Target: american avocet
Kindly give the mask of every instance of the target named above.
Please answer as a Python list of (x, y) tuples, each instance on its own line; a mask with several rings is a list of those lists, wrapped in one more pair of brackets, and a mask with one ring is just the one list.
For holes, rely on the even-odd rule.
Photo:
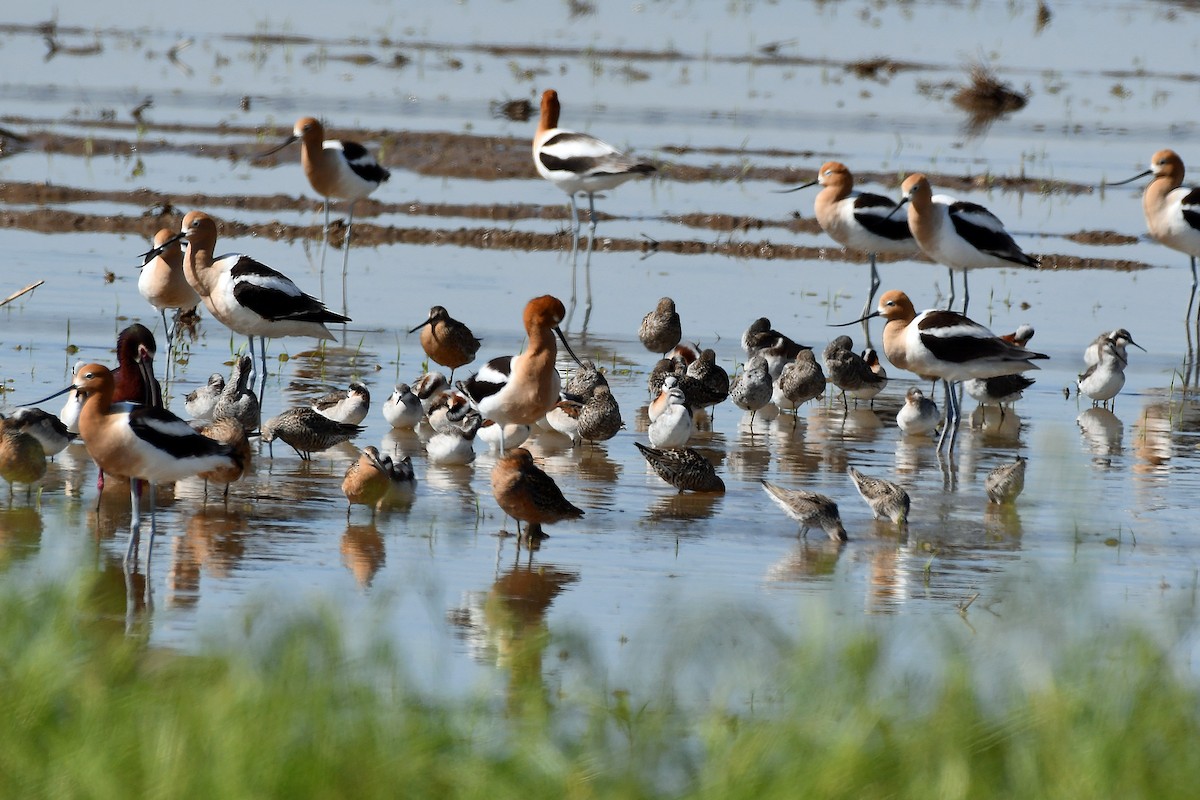
[(161, 387), (154, 374), (153, 360), (156, 354), (156, 341), (151, 331), (139, 322), (128, 326), (119, 333), (116, 345), (118, 368), (113, 372), (114, 386), (113, 402), (131, 402), (153, 407), (164, 407)]
[(159, 311), (164, 325), (163, 332), (170, 344), (174, 339), (174, 328), (167, 323), (166, 311), (173, 308), (178, 313), (194, 309), (200, 302), (200, 297), (188, 282), (183, 270), (183, 250), (173, 231), (163, 228), (154, 235), (152, 252), (160, 247), (164, 248), (156, 255), (147, 258), (141, 269), (138, 281), (139, 292), (151, 305)]
[(186, 239), (188, 243), (184, 261), (185, 273), (189, 282), (201, 297), (212, 316), (236, 333), (249, 337), (250, 356), (254, 356), (254, 336), (260, 337), (261, 355), (260, 397), (264, 395), (266, 379), (266, 339), (290, 336), (302, 336), (324, 339), (334, 338), (325, 324), (351, 321), (348, 317), (331, 312), (317, 299), (301, 291), (290, 278), (244, 254), (234, 253), (213, 257), (218, 234), (215, 221), (204, 212), (191, 211), (183, 219), (182, 232), (172, 239)]
[(1130, 333), (1127, 329), (1122, 328), (1099, 334), (1088, 346), (1084, 352), (1085, 366), (1091, 366), (1100, 362), (1102, 352), (1106, 341), (1111, 341), (1118, 355), (1127, 360), (1127, 346), (1132, 345), (1145, 352), (1144, 348), (1133, 340)]
[(579, 434), (583, 440), (594, 442), (605, 441), (614, 437), (624, 426), (619, 405), (612, 393), (610, 387), (605, 384), (596, 386), (591, 397), (583, 404), (579, 418)]
[[(230, 447), (236, 455), (235, 463), (219, 467), (213, 470), (199, 473), (199, 477), (205, 481), (205, 496), (207, 496), (207, 483), (211, 481), (225, 484), (223, 496), (227, 501), (231, 483), (240, 479), (251, 460), (251, 450), (245, 424), (235, 416), (218, 416), (215, 420), (196, 428), (203, 436)], [(257, 427), (258, 421), (256, 404), (252, 426)]]
[(840, 162), (832, 161), (822, 165), (815, 180), (786, 192), (798, 191), (818, 184), (823, 187), (814, 200), (814, 214), (823, 231), (843, 247), (867, 252), (870, 266), (870, 286), (869, 295), (862, 312), (864, 316), (869, 312), (880, 283), (876, 265), (876, 254), (912, 256), (921, 252), (905, 218), (894, 216), (897, 203), (890, 198), (875, 194), (853, 191), (853, 176), (847, 167)]
[(349, 520), (352, 507), (356, 504), (368, 506), (371, 511), (371, 518), (375, 519), (377, 506), (389, 491), (391, 482), (388, 470), (382, 462), (378, 449), (373, 446), (366, 446), (361, 452), (359, 458), (350, 464), (345, 473), (341, 488), (347, 500), (347, 520)]
[(249, 386), (252, 379), (253, 362), (249, 356), (244, 355), (235, 358), (229, 381), (225, 385), (214, 406), (212, 416), (214, 421), (226, 418), (234, 418), (245, 430), (252, 431), (257, 429), (261, 417), (259, 400)]
[(663, 386), (662, 401), (657, 414), (648, 427), (648, 436), (652, 445), (659, 449), (682, 448), (686, 445), (694, 430), (693, 412), (687, 403), (683, 391), (669, 379)]
[(770, 402), (773, 392), (773, 383), (766, 360), (762, 355), (755, 355), (743, 365), (743, 370), (730, 384), (729, 399), (739, 408), (751, 412), (750, 427), (752, 431), (755, 415)]
[(665, 354), (678, 345), (682, 337), (681, 321), (672, 298), (663, 296), (658, 302), (656, 308), (644, 316), (639, 328), (638, 337), (645, 348), (651, 352)]
[(407, 383), (396, 384), (394, 391), (384, 403), (382, 407), (382, 413), (386, 421), (394, 428), (413, 428), (421, 422), (424, 412), (419, 399)]
[(204, 421), (211, 421), (217, 401), (225, 387), (225, 380), (223, 375), (219, 373), (212, 373), (209, 377), (207, 383), (191, 391), (185, 397), (185, 409), (193, 420)]
[(884, 353), (893, 365), (925, 377), (941, 378), (947, 384), (946, 423), (938, 443), (939, 453), (950, 431), (949, 450), (953, 450), (960, 414), (953, 384), (973, 378), (986, 378), (1039, 368), (1032, 361), (1049, 357), (1003, 340), (983, 326), (956, 312), (945, 310), (928, 310), (917, 314), (908, 296), (899, 290), (889, 290), (881, 296), (877, 310), (867, 317), (881, 316), (887, 320), (884, 332)]
[(610, 145), (592, 136), (558, 127), (561, 106), (556, 90), (548, 89), (542, 94), (540, 121), (532, 145), (534, 163), (539, 175), (569, 194), (572, 226), (572, 252), (577, 252), (580, 233), (580, 223), (576, 198), (577, 193), (584, 193), (588, 196), (590, 237), (589, 251), (594, 247), (596, 220), (594, 208), (594, 193), (614, 188), (634, 177), (655, 172), (656, 168), (653, 164), (628, 157)]
[(724, 481), (717, 474), (711, 462), (693, 448), (669, 449), (665, 450), (647, 447), (635, 441), (636, 446), (655, 473), (663, 480), (680, 491), (691, 491), (705, 493), (723, 493), (725, 489)]
[(343, 245), (342, 290), (345, 305), (346, 278), (355, 204), (368, 196), (390, 177), (390, 171), (379, 165), (375, 158), (358, 142), (326, 139), (322, 123), (313, 117), (301, 117), (295, 124), (292, 135), (276, 147), (257, 157), (264, 158), (277, 152), (297, 141), (302, 142), (301, 159), (303, 170), (313, 190), (323, 197), (324, 205), (324, 221), (321, 266), (322, 276), (324, 272), (324, 257), (328, 242), (330, 223), (330, 200), (335, 199), (348, 201), (348, 217), (345, 241)]
[(368, 389), (362, 382), (351, 382), (347, 390), (330, 393), (315, 399), (310, 404), (311, 408), (326, 417), (337, 422), (359, 425), (366, 417), (370, 406), (370, 394)]
[(541, 526), (583, 517), (584, 512), (566, 499), (554, 480), (534, 463), (531, 452), (524, 448), (514, 448), (499, 455), (491, 473), (491, 485), (496, 502), (504, 512), (518, 521), (527, 523), (523, 537), (531, 542), (545, 537)]
[(556, 367), (557, 347), (554, 336), (558, 336), (567, 352), (578, 365), (579, 361), (559, 326), (567, 313), (561, 301), (549, 294), (530, 300), (525, 306), (523, 320), (528, 340), (528, 347), (519, 355), (494, 357), (460, 387), (477, 406), (484, 417), (499, 423), (534, 424), (558, 403), (561, 387), (561, 379)]
[(1164, 149), (1153, 154), (1149, 169), (1128, 179), (1106, 185), (1111, 186), (1123, 185), (1153, 174), (1143, 194), (1143, 209), (1147, 227), (1152, 238), (1164, 245), (1188, 255), (1192, 274), (1192, 289), (1188, 307), (1189, 318), (1197, 287), (1197, 258), (1200, 254), (1200, 194), (1195, 187), (1183, 187), (1185, 168), (1181, 158), (1174, 150)]
[(906, 393), (905, 403), (899, 410), (896, 418), (897, 424), (901, 431), (907, 434), (915, 436), (933, 433), (941, 419), (936, 403), (931, 399), (927, 398), (918, 387), (910, 387)]
[(834, 384), (841, 392), (844, 409), (848, 409), (847, 395), (854, 398), (871, 400), (886, 386), (887, 378), (876, 373), (863, 357), (854, 352), (851, 338), (843, 335), (837, 337), (828, 344), (823, 353), (825, 372), (828, 382)]
[[(58, 415), (68, 431), (73, 434), (78, 435), (78, 420), (83, 402), (83, 396), (76, 391), (70, 390), (67, 394), (67, 398)], [(85, 362), (79, 361), (73, 367), (71, 373), (72, 377)]]
[(482, 343), (465, 324), (451, 317), (445, 308), (439, 305), (430, 308), (428, 319), (411, 329), (409, 334), (421, 330), (420, 341), (422, 348), (428, 357), (437, 364), (451, 369), (449, 381), (453, 381), (454, 370), (473, 361)]
[(764, 490), (790, 518), (800, 523), (802, 535), (806, 536), (810, 527), (814, 525), (821, 527), (833, 541), (846, 541), (848, 537), (841, 521), (837, 504), (830, 498), (824, 495), (803, 490), (787, 490), (766, 480), (761, 480)]
[(991, 503), (998, 503), (1012, 502), (1023, 491), (1026, 466), (1026, 461), (1024, 457), (1018, 456), (1012, 464), (1003, 465), (990, 471), (985, 479), (985, 490)]
[(47, 470), (47, 462), (46, 455), (41, 443), (35, 436), (22, 430), (14, 419), (0, 417), (0, 475), (9, 485), (9, 502), (12, 503), (14, 483), (27, 484), (27, 496), (31, 495), (34, 484), (41, 480)]
[[(115, 377), (105, 366), (88, 363), (77, 372), (71, 388), (86, 395), (80, 419), (81, 437), (89, 454), (104, 473), (130, 478), (131, 482), (131, 502), (133, 507), (130, 539), (125, 558), (127, 562), (135, 557), (140, 535), (138, 480), (155, 483), (176, 481), (210, 471), (239, 465), (239, 458), (233, 448), (200, 435), (185, 422), (165, 409), (114, 403)], [(150, 548), (156, 531), (154, 505), (152, 498)]]
[(261, 440), (270, 445), (277, 438), (292, 447), (303, 460), (311, 460), (312, 453), (328, 449), (348, 440), (364, 430), (360, 426), (334, 421), (307, 407), (298, 407), (287, 410), (261, 424)]
[(853, 467), (848, 465), (847, 472), (852, 479), (860, 495), (872, 510), (875, 519), (888, 518), (895, 524), (900, 525), (906, 524), (911, 502), (908, 493), (900, 486), (890, 481), (865, 475)]
[(778, 388), (784, 399), (795, 407), (822, 396), (827, 386), (827, 379), (821, 366), (817, 362), (812, 350), (807, 349), (799, 352), (793, 361), (784, 367), (777, 382)]
[(1077, 383), (1078, 391), (1092, 399), (1094, 405), (1098, 402), (1108, 408), (1108, 402), (1114, 399), (1125, 384), (1125, 368), (1128, 360), (1120, 355), (1114, 342), (1110, 339), (1105, 341), (1101, 349), (1100, 362), (1090, 366), (1078, 378)]
[(909, 226), (917, 242), (928, 257), (949, 268), (950, 286), (948, 306), (954, 305), (954, 271), (963, 271), (963, 314), (967, 309), (969, 298), (967, 271), (974, 268), (1023, 266), (1035, 268), (1039, 266), (1038, 260), (1023, 252), (996, 217), (984, 207), (974, 203), (955, 200), (944, 195), (933, 195), (929, 180), (925, 175), (916, 172), (903, 181), (901, 206), (907, 204)]
[(14, 410), (9, 418), (16, 428), (36, 438), (42, 446), (46, 457), (52, 458), (67, 447), (76, 436), (59, 417), (39, 408), (29, 407), (21, 407)]

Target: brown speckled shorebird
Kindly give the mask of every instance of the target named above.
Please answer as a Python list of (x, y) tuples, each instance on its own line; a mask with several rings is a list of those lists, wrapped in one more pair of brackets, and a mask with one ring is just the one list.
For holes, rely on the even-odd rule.
[(531, 454), (526, 448), (514, 448), (499, 456), (491, 474), (491, 482), (494, 496), (501, 509), (519, 522), (526, 522), (526, 527), (522, 537), (532, 541), (546, 537), (540, 526), (581, 517), (585, 513), (566, 499), (552, 478), (535, 465)]
[(785, 399), (797, 407), (803, 403), (823, 396), (827, 384), (826, 377), (812, 350), (801, 350), (792, 362), (786, 365), (782, 371), (778, 381), (780, 390)]
[(359, 382), (351, 382), (347, 390), (327, 394), (312, 401), (310, 405), (313, 410), (336, 422), (358, 425), (366, 418), (370, 405), (370, 393), (366, 386)]
[(762, 484), (766, 492), (783, 510), (789, 516), (801, 524), (801, 534), (806, 536), (810, 527), (815, 525), (821, 527), (833, 541), (846, 541), (848, 537), (842, 524), (836, 502), (824, 495), (803, 490), (790, 490), (784, 489), (764, 479)]
[(680, 387), (684, 392), (692, 408), (705, 408), (717, 405), (729, 397), (730, 381), (728, 373), (717, 363), (715, 350), (706, 347), (686, 369), (686, 373), (680, 380)]
[(893, 482), (865, 475), (852, 467), (848, 467), (847, 472), (852, 479), (859, 493), (871, 508), (875, 519), (888, 518), (894, 523), (901, 526), (906, 524), (911, 503), (910, 498), (905, 490)]
[(212, 419), (233, 418), (246, 430), (252, 431), (258, 428), (261, 417), (258, 399), (249, 387), (252, 377), (253, 363), (249, 356), (243, 355), (235, 360), (229, 381), (225, 383), (222, 391), (218, 397), (212, 412)]
[(31, 495), (33, 486), (45, 475), (47, 468), (45, 452), (39, 440), (31, 434), (22, 431), (17, 423), (11, 418), (0, 419), (0, 474), (9, 484), (9, 500), (11, 505), (14, 484), (18, 483), (27, 484), (27, 497)]
[(682, 491), (689, 491), (709, 493), (724, 493), (725, 486), (721, 478), (717, 475), (711, 462), (693, 448), (662, 450), (644, 446), (636, 441), (635, 445), (658, 476), (672, 486)]
[(355, 424), (336, 422), (307, 407), (296, 407), (288, 410), (264, 422), (261, 429), (261, 440), (270, 444), (278, 438), (293, 448), (302, 460), (311, 460), (312, 453), (322, 451), (341, 443), (362, 432), (363, 428)]
[[(209, 423), (195, 428), (204, 436), (231, 447), (236, 457), (235, 462), (198, 475), (205, 481), (205, 497), (209, 481), (225, 484), (223, 498), (228, 498), (230, 484), (240, 479), (251, 460), (251, 448), (244, 423), (231, 416), (222, 416)], [(258, 408), (255, 402), (254, 425), (257, 426)]]
[(1018, 456), (1012, 464), (1004, 465), (996, 468), (989, 472), (985, 480), (985, 489), (990, 501), (997, 504), (1014, 501), (1024, 488), (1026, 461), (1024, 457)]
[(681, 321), (673, 300), (667, 296), (659, 300), (655, 309), (645, 315), (641, 323), (638, 334), (639, 339), (649, 352), (666, 354), (679, 343), (682, 337)]
[(481, 341), (477, 339), (465, 324), (451, 317), (446, 309), (438, 304), (430, 308), (428, 319), (411, 329), (409, 334), (421, 330), (420, 343), (427, 356), (436, 363), (451, 370), (450, 378), (452, 382), (456, 369), (473, 361), (481, 345)]
[(582, 407), (578, 418), (579, 434), (582, 439), (593, 442), (605, 441), (614, 437), (624, 425), (618, 404), (608, 385), (597, 385), (592, 395)]
[(348, 502), (346, 515), (348, 521), (354, 504), (369, 506), (374, 520), (377, 505), (387, 494), (390, 489), (391, 481), (389, 470), (381, 460), (378, 449), (373, 446), (367, 446), (362, 450), (358, 459), (349, 465), (345, 473), (341, 488)]
[(582, 359), (576, 370), (572, 373), (563, 390), (564, 394), (585, 400), (592, 396), (597, 386), (603, 385), (608, 387), (608, 383), (603, 373), (598, 370), (591, 359)]

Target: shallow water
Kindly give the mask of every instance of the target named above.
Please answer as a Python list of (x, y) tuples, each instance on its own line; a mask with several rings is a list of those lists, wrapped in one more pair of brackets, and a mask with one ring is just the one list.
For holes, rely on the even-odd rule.
[[(294, 3), (288, 16), (245, 20), (236, 5), (187, 22), (164, 5), (131, 22), (94, 5), (59, 4), (57, 37), (64, 46), (101, 46), (95, 55), (47, 54), (33, 10), (8, 10), (0, 21), (2, 127), (48, 140), (96, 137), (128, 143), (120, 155), (73, 154), (21, 143), (0, 164), (0, 181), (152, 194), (47, 205), (83, 220), (46, 234), (28, 229), (30, 205), (7, 203), (0, 238), (8, 262), (3, 295), (42, 278), (46, 284), (0, 311), (0, 372), (10, 407), (65, 385), (75, 359), (109, 361), (116, 332), (134, 319), (162, 328), (135, 289), (142, 217), (160, 197), (203, 192), (230, 200), (212, 213), (227, 221), (319, 225), (319, 210), (238, 210), (239, 197), (313, 196), (293, 160), (264, 165), (239, 157), (280, 139), (299, 114), (320, 114), (340, 129), (466, 133), (526, 140), (536, 123), (497, 119), (488, 103), (559, 89), (565, 122), (662, 161), (714, 169), (792, 168), (799, 183), (830, 157), (861, 173), (1029, 177), (1022, 190), (957, 191), (990, 207), (1030, 251), (1152, 264), (1142, 271), (974, 271), (971, 316), (1002, 333), (1028, 321), (1038, 329), (1031, 346), (1052, 356), (1013, 413), (964, 428), (953, 460), (939, 464), (931, 442), (900, 436), (894, 414), (913, 377), (899, 373), (873, 406), (843, 411), (836, 401), (753, 425), (728, 403), (694, 444), (719, 455), (728, 493), (716, 498), (680, 496), (649, 472), (631, 442), (645, 440), (646, 375), (655, 360), (635, 339), (639, 319), (665, 294), (677, 300), (687, 338), (712, 347), (732, 373), (743, 328), (758, 315), (819, 351), (834, 334), (825, 325), (857, 318), (867, 281), (866, 265), (842, 261), (827, 236), (790, 231), (793, 213), (811, 219), (812, 193), (777, 195), (778, 180), (655, 180), (625, 185), (599, 201), (601, 247), (591, 259), (592, 309), (585, 322), (583, 264), (579, 268), (579, 305), (567, 328), (577, 351), (605, 366), (628, 427), (607, 444), (572, 449), (545, 435), (530, 448), (586, 517), (548, 529), (552, 537), (531, 557), (495, 535), (503, 519), (489, 492), (490, 455), (465, 470), (430, 467), (417, 438), (391, 432), (377, 409), (395, 384), (419, 376), (425, 356), (408, 330), (440, 303), (484, 340), (481, 361), (521, 347), (520, 310), (532, 295), (570, 296), (570, 265), (565, 251), (403, 244), (353, 249), (347, 305), (354, 319), (339, 345), (315, 354), (309, 340), (274, 341), (265, 415), (359, 378), (371, 387), (374, 406), (359, 444), (412, 455), (420, 483), (412, 506), (370, 521), (361, 507), (347, 520), (339, 481), (357, 450), (345, 445), (304, 464), (284, 445), (257, 453), (253, 474), (233, 488), (228, 507), (189, 481), (162, 499), (150, 578), (154, 607), (126, 609), (119, 563), (129, 519), (128, 498), (109, 489), (97, 513), (94, 468), (78, 445), (52, 463), (40, 507), (0, 511), (0, 548), (11, 575), (62, 576), (83, 560), (111, 580), (110, 614), (146, 629), (156, 643), (192, 650), (212, 631), (248, 630), (323, 600), (340, 609), (352, 639), (382, 626), (412, 654), (416, 677), (448, 689), (480, 680), (529, 631), (589, 631), (600, 664), (626, 665), (690, 608), (731, 603), (762, 610), (788, 629), (819, 615), (885, 615), (916, 632), (976, 596), (969, 619), (983, 629), (1028, 574), (1089, 574), (1093, 614), (1153, 619), (1193, 607), (1198, 539), (1189, 508), (1197, 487), (1197, 410), (1180, 377), (1189, 351), (1185, 257), (1146, 240), (1123, 246), (1080, 245), (1063, 237), (1084, 229), (1143, 236), (1138, 186), (1089, 194), (1040, 193), (1042, 179), (1090, 184), (1134, 175), (1160, 146), (1187, 152), (1199, 84), (1189, 71), (1194, 11), (1168, 3), (1055, 4), (1049, 24), (1037, 31), (1034, 4), (641, 4), (570, 18), (566, 6), (476, 2), (398, 10), (376, 3), (325, 20)], [(553, 234), (564, 226), (564, 196), (529, 173), (489, 181), (428, 172), (384, 153), (393, 178), (376, 196), (398, 210), (360, 210), (363, 225), (491, 230), (488, 219), (409, 213), (404, 202), (543, 206), (545, 212), (493, 228)], [(965, 60), (986, 56), (1004, 80), (1032, 92), (1029, 106), (974, 140), (962, 137), (963, 114), (919, 85), (963, 80)], [(1095, 334), (1127, 326), (1148, 352), (1135, 351), (1114, 415), (1064, 397)], [(605, 251), (604, 238), (768, 242), (830, 248), (829, 261)], [(762, 478), (835, 496), (852, 541), (839, 549), (815, 531), (805, 541), (761, 492)], [(171, 387), (174, 401), (226, 364), (245, 343), (205, 317)], [(847, 465), (903, 483), (915, 501), (908, 534), (873, 520), (844, 473)], [(224, 240), (319, 292), (314, 242), (267, 235)], [(946, 290), (945, 270), (915, 261), (881, 265), (885, 288), (904, 288), (922, 308)], [(1018, 453), (1030, 459), (1025, 491), (1013, 509), (987, 505), (982, 477)], [(726, 232), (684, 225), (686, 214), (726, 214), (773, 223)], [(882, 55), (905, 66), (883, 81), (855, 77), (847, 65)], [(331, 252), (322, 296), (340, 305), (338, 252)], [(520, 623), (498, 623), (488, 597), (503, 597)], [(128, 112), (148, 96), (155, 100), (139, 133)], [(186, 36), (192, 43), (173, 64), (166, 51)], [(96, 218), (135, 221), (106, 228)]]

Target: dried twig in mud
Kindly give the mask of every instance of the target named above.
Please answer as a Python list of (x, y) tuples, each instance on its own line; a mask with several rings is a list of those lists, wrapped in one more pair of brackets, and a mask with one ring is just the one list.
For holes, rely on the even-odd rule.
[(5, 300), (0, 301), (0, 308), (10, 303), (24, 295), (31, 292), (42, 285), (46, 281), (42, 280), (39, 280), (34, 283), (29, 285), (4, 299)]
[(1025, 95), (1017, 93), (1007, 84), (1000, 81), (992, 69), (982, 64), (977, 63), (970, 66), (970, 84), (959, 89), (951, 99), (952, 103), (969, 114), (964, 130), (970, 138), (982, 135), (997, 120), (1026, 106), (1030, 94), (1027, 88)]

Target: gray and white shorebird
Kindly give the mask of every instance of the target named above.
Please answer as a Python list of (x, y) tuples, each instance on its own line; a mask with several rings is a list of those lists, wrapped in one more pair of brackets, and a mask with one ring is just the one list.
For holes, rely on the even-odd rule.
[(919, 387), (910, 387), (906, 394), (905, 402), (897, 414), (897, 424), (904, 433), (914, 436), (928, 434), (935, 431), (940, 421), (941, 416), (935, 402), (925, 396)]
[(1088, 396), (1094, 404), (1099, 403), (1107, 407), (1124, 386), (1127, 361), (1119, 352), (1117, 344), (1111, 339), (1107, 339), (1102, 343), (1099, 362), (1090, 366), (1078, 376), (1077, 385), (1079, 393)]
[(347, 390), (327, 394), (312, 401), (310, 405), (316, 411), (334, 421), (357, 425), (361, 423), (367, 416), (370, 405), (370, 394), (368, 388), (360, 382), (351, 382)]
[(257, 430), (260, 420), (260, 405), (258, 399), (250, 387), (253, 377), (253, 362), (247, 354), (236, 359), (229, 379), (217, 399), (212, 412), (213, 421), (227, 418), (235, 419), (247, 432)]
[(744, 365), (744, 369), (731, 383), (729, 397), (738, 408), (751, 412), (750, 424), (751, 430), (756, 413), (770, 402), (773, 392), (773, 381), (769, 371), (766, 359), (760, 355), (755, 355)]
[(407, 429), (415, 428), (420, 422), (424, 415), (424, 410), (419, 399), (407, 383), (396, 384), (393, 392), (382, 406), (382, 414), (392, 428)]
[(1131, 345), (1146, 352), (1143, 347), (1134, 341), (1129, 331), (1123, 328), (1119, 328), (1108, 332), (1101, 333), (1085, 348), (1084, 355), (1085, 366), (1092, 366), (1100, 362), (1105, 341), (1111, 341), (1121, 358), (1127, 360), (1127, 347)]
[(660, 449), (684, 448), (694, 431), (694, 421), (692, 409), (688, 405), (681, 389), (668, 380), (663, 389), (661, 406), (655, 418), (649, 425), (648, 435), (653, 446)]
[(873, 370), (863, 357), (853, 351), (853, 342), (850, 337), (842, 335), (837, 337), (828, 344), (823, 352), (825, 373), (828, 381), (841, 391), (844, 409), (848, 409), (847, 395), (859, 399), (871, 399), (887, 384), (887, 375), (880, 376)]
[(225, 386), (225, 377), (219, 373), (212, 373), (205, 384), (188, 393), (185, 397), (185, 407), (190, 419), (202, 421), (211, 421), (217, 400)]

